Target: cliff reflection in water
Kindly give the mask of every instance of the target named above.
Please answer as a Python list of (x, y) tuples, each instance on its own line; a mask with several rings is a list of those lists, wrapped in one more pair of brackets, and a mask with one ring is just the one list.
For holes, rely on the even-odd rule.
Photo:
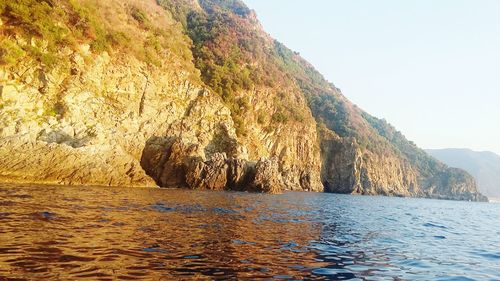
[(301, 212), (306, 211), (301, 203), (294, 204), (277, 196), (233, 193), (195, 192), (181, 190), (30, 187), (0, 187), (0, 277), (24, 277), (29, 279), (52, 278), (68, 279), (78, 277), (134, 279), (170, 279), (204, 277), (258, 277), (267, 278), (279, 275), (302, 276), (311, 274), (304, 268), (321, 266), (307, 248), (308, 242), (319, 237), (320, 225), (308, 221), (302, 217)]
[(492, 204), (399, 198), (350, 196), (329, 194), (289, 193), (278, 195), (155, 189), (0, 186), (0, 280), (11, 278), (34, 280), (70, 280), (84, 278), (107, 280), (130, 280), (255, 279), (381, 280), (500, 280), (499, 262), (500, 226), (496, 221), (500, 215), (500, 204)]

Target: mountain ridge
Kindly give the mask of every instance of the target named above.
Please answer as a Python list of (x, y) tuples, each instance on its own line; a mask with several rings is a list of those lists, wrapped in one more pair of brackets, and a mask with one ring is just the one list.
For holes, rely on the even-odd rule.
[[(18, 4), (4, 3), (0, 6), (2, 40), (0, 82), (3, 105), (0, 109), (2, 151), (0, 151), (0, 179), (7, 181), (34, 181), (65, 184), (133, 185), (139, 184), (210, 189), (250, 189), (256, 191), (278, 192), (284, 189), (364, 194), (425, 197), (464, 200), (486, 200), (476, 189), (474, 179), (462, 170), (449, 168), (426, 154), (385, 121), (371, 116), (353, 104), (305, 60), (264, 32), (254, 12), (239, 0), (195, 0), (123, 1), (23, 0)], [(75, 155), (80, 159), (70, 165), (54, 166), (50, 162), (61, 161)], [(20, 158), (14, 161), (9, 155), (15, 150)], [(30, 165), (31, 161), (41, 163), (37, 168)]]

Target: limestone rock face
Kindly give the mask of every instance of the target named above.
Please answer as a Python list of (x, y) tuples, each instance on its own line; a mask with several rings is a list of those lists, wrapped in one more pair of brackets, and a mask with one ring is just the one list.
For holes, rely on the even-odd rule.
[(322, 141), (323, 164), (322, 173), (322, 178), (326, 191), (350, 194), (356, 194), (375, 195), (379, 194), (386, 195), (407, 196), (416, 195), (417, 179), (415, 172), (412, 169), (399, 159), (388, 156), (379, 156), (365, 152), (364, 154), (354, 138), (343, 139), (336, 136), (328, 135), (324, 135)]
[(270, 193), (278, 193), (285, 189), (286, 187), (280, 177), (278, 162), (274, 159), (262, 159), (255, 165), (255, 174), (254, 179), (252, 183), (253, 188), (258, 191)]
[(439, 163), (427, 174), (417, 170), (409, 163), (388, 153), (384, 155), (378, 155), (362, 148), (354, 138), (342, 138), (327, 130), (322, 130), (321, 142), (322, 154), (322, 179), (325, 186), (325, 191), (338, 193), (372, 195), (406, 196), (456, 200), (479, 201), (487, 201), (486, 197), (477, 192), (476, 185), (474, 178), (462, 170), (447, 167)]
[(227, 163), (227, 158), (225, 154), (217, 153), (212, 156), (210, 160), (206, 162), (200, 161), (194, 161), (189, 167), (188, 172), (186, 176), (186, 181), (190, 188), (197, 189), (220, 190), (224, 190), (228, 184), (228, 170), (229, 166)]
[[(13, 139), (0, 141), (0, 178), (1, 182), (24, 183), (57, 184), (72, 185), (125, 186), (156, 186), (153, 180), (147, 176), (139, 164), (119, 147), (107, 146), (88, 146), (77, 148), (65, 145), (60, 145), (53, 143), (46, 143), (26, 141)], [(98, 161), (105, 158), (107, 161)], [(93, 157), (101, 157), (97, 160)]]
[[(293, 190), (322, 191), (319, 179), (319, 156), (315, 150), (315, 130), (304, 140), (290, 140), (277, 132), (254, 131), (252, 138), (237, 137), (230, 110), (222, 102), (220, 97), (188, 81), (186, 77), (165, 69), (149, 68), (142, 63), (133, 59), (127, 61), (104, 54), (96, 56), (87, 64), (81, 54), (73, 53), (73, 72), (63, 73), (56, 69), (50, 71), (39, 67), (31, 62), (21, 62), (19, 68), (27, 69), (22, 79), (16, 78), (14, 73), (5, 69), (0, 72), (2, 106), (0, 110), (0, 181), (16, 182), (79, 185), (150, 186), (245, 190), (255, 188), (250, 186), (252, 167), (262, 157), (277, 157), (278, 174), (271, 175), (280, 178), (274, 182), (287, 182)], [(264, 190), (285, 190), (281, 185), (274, 189), (268, 186)], [(295, 132), (293, 128), (281, 127), (277, 129)]]

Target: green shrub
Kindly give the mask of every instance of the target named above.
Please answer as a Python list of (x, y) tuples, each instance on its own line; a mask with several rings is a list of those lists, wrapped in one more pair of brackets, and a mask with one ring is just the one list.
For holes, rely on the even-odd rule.
[(0, 41), (0, 65), (7, 65), (7, 66), (15, 64), (18, 60), (22, 58), (26, 53), (22, 48), (18, 46), (16, 42), (9, 38), (5, 38)]
[(41, 63), (47, 67), (51, 68), (57, 65), (61, 59), (62, 58), (58, 57), (55, 53), (51, 53), (50, 52), (46, 53), (43, 53), (39, 58)]
[(301, 123), (305, 121), (305, 118), (302, 112), (295, 108), (293, 108), (289, 110), (291, 111), (291, 116), (293, 119), (294, 120)]
[(149, 21), (146, 13), (138, 8), (137, 7), (133, 7), (131, 11), (131, 16), (137, 21), (141, 24), (144, 24), (142, 25), (149, 23)]
[(272, 115), (272, 120), (277, 123), (286, 123), (288, 120), (288, 116), (282, 112), (280, 110)]
[[(16, 50), (10, 42), (3, 43), (3, 56), (5, 60), (12, 60), (15, 56), (19, 57), (22, 53), (19, 48), (33, 58), (43, 64), (50, 67), (63, 63), (67, 60), (65, 57), (58, 57), (58, 53), (61, 48), (66, 46), (73, 47), (79, 40), (86, 39), (90, 39), (94, 41), (92, 44), (93, 49), (103, 50), (107, 48), (106, 35), (101, 28), (96, 28), (96, 21), (91, 18), (91, 13), (86, 9), (81, 7), (77, 1), (72, 0), (68, 0), (68, 5), (61, 5), (51, 0), (17, 0), (15, 1), (2, 1), (0, 8), (1, 13), (0, 15), (8, 27), (7, 32), (21, 35), (27, 38), (33, 38), (46, 41), (46, 46), (34, 45), (28, 44), (24, 46), (20, 47)], [(72, 24), (81, 23), (73, 27)], [(67, 26), (72, 26), (71, 30)], [(6, 49), (11, 49), (7, 53)]]
[(161, 59), (159, 55), (154, 48), (150, 47), (146, 47), (144, 50), (145, 57), (144, 60), (147, 63), (158, 67), (161, 66)]
[(163, 49), (162, 43), (158, 37), (154, 36), (148, 36), (145, 42), (144, 41), (144, 45), (146, 48), (150, 48), (153, 49), (158, 52), (161, 52)]
[(232, 114), (232, 118), (235, 124), (235, 127), (237, 136), (242, 137), (244, 137), (248, 135), (248, 131), (245, 125), (245, 122), (242, 116), (238, 115)]
[(113, 32), (109, 34), (108, 34), (106, 39), (106, 43), (103, 46), (107, 45), (107, 41), (108, 43), (115, 47), (126, 46), (131, 42), (131, 40), (129, 36), (126, 33), (122, 32)]
[(91, 40), (90, 45), (93, 52), (100, 53), (104, 51), (109, 51), (114, 39), (118, 39), (113, 34), (106, 31), (101, 22), (96, 16), (98, 12), (95, 7), (88, 5), (82, 5), (79, 1), (73, 0), (68, 0), (72, 10), (68, 12), (73, 16), (69, 22), (70, 25), (74, 25), (72, 29), (75, 34), (79, 35), (80, 39), (87, 41)]
[(267, 119), (266, 113), (265, 115), (263, 112), (260, 112), (257, 118), (257, 122), (261, 125), (265, 124), (265, 123)]
[(49, 44), (49, 48), (54, 48), (59, 44), (67, 44), (69, 40), (67, 38), (71, 31), (64, 25), (59, 24), (58, 20), (63, 22), (67, 19), (67, 15), (63, 9), (54, 4), (49, 0), (18, 0), (16, 1), (9, 1), (4, 4), (2, 15), (7, 18), (7, 22), (15, 22), (16, 26), (29, 33), (28, 35), (44, 38)]

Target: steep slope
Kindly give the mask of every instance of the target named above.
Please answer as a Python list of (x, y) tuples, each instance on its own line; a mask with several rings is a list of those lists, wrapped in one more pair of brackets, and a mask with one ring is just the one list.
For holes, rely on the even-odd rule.
[(428, 149), (425, 151), (451, 167), (461, 168), (465, 170), (475, 177), (477, 181), (479, 191), (489, 197), (500, 198), (500, 156), (492, 152), (485, 151), (479, 152), (468, 149)]
[(322, 179), (327, 191), (346, 193), (369, 194), (379, 194), (403, 196), (412, 196), (466, 200), (487, 200), (482, 195), (478, 193), (474, 179), (463, 170), (449, 168), (420, 149), (412, 142), (407, 140), (402, 134), (384, 120), (376, 118), (363, 111), (346, 99), (338, 88), (324, 79), (311, 65), (279, 43), (275, 43), (282, 59), (287, 69), (292, 70), (292, 74), (308, 99), (312, 111), (318, 123), (321, 142), (322, 156)]
[(239, 0), (111, 0), (107, 1), (85, 0), (20, 0), (0, 3), (0, 93), (1, 97), (0, 116), (0, 179), (4, 181), (74, 184), (117, 185), (153, 185), (210, 189), (229, 189), (279, 192), (284, 189), (366, 194), (430, 197), (469, 200), (485, 200), (476, 190), (474, 180), (464, 171), (449, 168), (427, 155), (384, 121), (374, 118), (348, 101), (336, 87), (328, 82), (308, 63), (264, 32), (253, 12)]
[[(0, 4), (1, 25), (0, 114), (0, 177), (2, 181), (69, 184), (108, 185), (153, 185), (216, 189), (246, 189), (276, 192), (285, 189), (322, 191), (319, 174), (320, 160), (314, 120), (300, 91), (284, 84), (280, 92), (270, 86), (238, 88), (240, 96), (210, 91), (200, 77), (200, 71), (195, 67), (192, 51), (195, 47), (182, 26), (169, 12), (154, 1), (127, 0), (121, 1), (24, 0)], [(292, 108), (301, 118), (300, 122), (280, 119), (284, 107)], [(196, 2), (189, 2), (190, 8), (200, 9)], [(277, 117), (269, 117), (275, 111)]]
[[(377, 119), (364, 112), (348, 101), (334, 85), (328, 82), (309, 64), (298, 55), (268, 36), (259, 25), (254, 12), (250, 10), (240, 1), (218, 0), (200, 0), (196, 9), (190, 9), (189, 1), (178, 1), (174, 6), (183, 8), (173, 9), (168, 5), (176, 18), (185, 23), (187, 33), (195, 43), (193, 52), (197, 66), (202, 72), (202, 78), (211, 88), (220, 93), (226, 102), (231, 102), (231, 94), (241, 95), (241, 90), (223, 82), (244, 80), (248, 77), (234, 76), (233, 73), (251, 73), (250, 82), (254, 88), (263, 85), (289, 85), (300, 88), (317, 122), (320, 141), (322, 164), (321, 178), (326, 190), (331, 192), (412, 196), (473, 200), (484, 200), (477, 192), (473, 178), (464, 171), (449, 168), (434, 159), (407, 140), (391, 126), (382, 120)], [(282, 117), (293, 119), (293, 113), (284, 111)]]
[(189, 104), (198, 100), (198, 93), (201, 89), (192, 77), (198, 73), (191, 62), (192, 58), (188, 39), (172, 18), (153, 2), (141, 1), (103, 1), (30, 1), (3, 2), (1, 7), (2, 61), (3, 65), (0, 71), (0, 82), (1, 105), (0, 118), (1, 130), (0, 175), (1, 181), (99, 185), (155, 185), (154, 181), (146, 175), (139, 162), (145, 142), (154, 135), (163, 133), (170, 124), (179, 120), (184, 116)]

